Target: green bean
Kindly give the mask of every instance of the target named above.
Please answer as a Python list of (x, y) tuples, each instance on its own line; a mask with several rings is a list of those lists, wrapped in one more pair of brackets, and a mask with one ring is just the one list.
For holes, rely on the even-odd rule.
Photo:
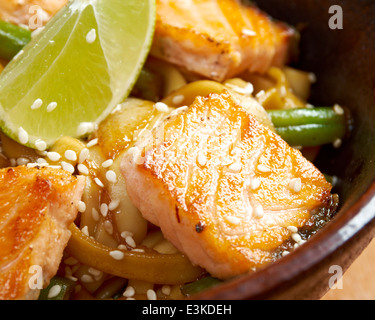
[(341, 123), (345, 122), (345, 114), (337, 114), (332, 107), (318, 107), (316, 108), (290, 109), (286, 110), (269, 110), (268, 112), (275, 127), (281, 127), (301, 125), (312, 124), (324, 124), (324, 125)]
[(222, 283), (222, 281), (216, 278), (210, 277), (212, 276), (207, 276), (197, 281), (184, 285), (181, 289), (183, 294), (187, 296), (189, 296), (209, 289), (213, 287)]
[[(55, 277), (51, 279), (50, 283), (47, 288), (41, 290), (38, 300), (68, 300), (70, 296), (73, 292), (75, 287), (75, 282), (66, 278), (55, 276)], [(49, 297), (51, 288), (55, 286), (59, 286), (60, 288), (56, 287), (57, 291), (57, 294)]]
[(28, 30), (18, 26), (0, 20), (0, 58), (7, 60), (11, 60), (31, 39), (31, 32)]
[(346, 135), (348, 131), (348, 116), (346, 112), (339, 114), (333, 108), (327, 107), (321, 107), (319, 108), (313, 108), (286, 110), (270, 110), (268, 112), (278, 134), (287, 142), (293, 146), (299, 146), (310, 147), (323, 145), (333, 143), (339, 139), (343, 139)]

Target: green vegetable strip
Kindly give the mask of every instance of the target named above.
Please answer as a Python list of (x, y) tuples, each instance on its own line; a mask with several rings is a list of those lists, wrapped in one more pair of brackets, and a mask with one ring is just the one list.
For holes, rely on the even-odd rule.
[(183, 294), (187, 296), (189, 296), (209, 289), (217, 285), (222, 283), (222, 281), (218, 279), (208, 276), (206, 277), (201, 279), (197, 281), (184, 285), (181, 289)]
[(293, 146), (300, 146), (311, 147), (334, 143), (336, 139), (344, 139), (348, 129), (346, 114), (339, 115), (331, 107), (321, 107), (319, 108), (293, 109), (291, 110), (272, 110), (268, 112), (275, 127), (278, 134), (289, 144)]
[(330, 107), (319, 107), (315, 108), (294, 109), (284, 110), (270, 110), (268, 113), (270, 116), (275, 127), (283, 127), (303, 125), (312, 124), (320, 124), (324, 125), (335, 124), (341, 124), (345, 122), (345, 115), (339, 115)]
[[(73, 293), (76, 283), (73, 281), (62, 277), (56, 276), (52, 278), (48, 287), (40, 291), (39, 300), (68, 300), (70, 296)], [(55, 286), (59, 286), (60, 288), (56, 287), (55, 289), (58, 293), (56, 296), (50, 297), (49, 296), (51, 288)]]
[(346, 128), (344, 124), (331, 124), (327, 125), (317, 124), (309, 124), (307, 125), (293, 126), (276, 128), (277, 133), (291, 146), (299, 146), (310, 147), (323, 145), (332, 143), (337, 139), (341, 139), (345, 136)]
[(31, 32), (28, 30), (20, 27), (0, 20), (0, 58), (7, 60), (11, 60), (31, 39)]

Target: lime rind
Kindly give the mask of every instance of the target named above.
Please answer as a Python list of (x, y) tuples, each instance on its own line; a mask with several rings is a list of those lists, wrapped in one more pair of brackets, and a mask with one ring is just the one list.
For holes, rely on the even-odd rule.
[[(64, 7), (36, 38), (32, 40), (20, 55), (11, 61), (0, 76), (0, 125), (4, 133), (22, 144), (35, 148), (35, 142), (40, 139), (46, 142), (49, 147), (60, 137), (66, 135), (80, 137), (77, 129), (81, 123), (99, 123), (112, 111), (114, 107), (128, 96), (138, 77), (151, 46), (155, 24), (156, 1), (86, 0), (77, 0)], [(20, 126), (28, 133), (28, 142), (22, 141), (18, 135)], [(44, 101), (41, 108), (32, 111), (31, 106), (38, 99)], [(89, 42), (86, 37), (93, 28), (96, 36)], [(52, 111), (47, 111), (47, 106), (54, 103), (58, 106)], [(140, 26), (140, 17), (148, 21)]]

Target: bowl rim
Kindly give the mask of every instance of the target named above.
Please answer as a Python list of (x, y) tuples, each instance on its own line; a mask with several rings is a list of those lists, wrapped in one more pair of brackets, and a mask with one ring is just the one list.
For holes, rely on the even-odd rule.
[(295, 279), (306, 271), (311, 270), (321, 262), (326, 259), (356, 236), (366, 226), (375, 219), (375, 182), (372, 182), (367, 189), (354, 204), (345, 209), (345, 202), (342, 207), (337, 213), (334, 219), (301, 246), (297, 248), (287, 255), (261, 269), (254, 273), (243, 275), (206, 291), (196, 294), (190, 299), (229, 300), (263, 299), (263, 297), (271, 296), (272, 292)]

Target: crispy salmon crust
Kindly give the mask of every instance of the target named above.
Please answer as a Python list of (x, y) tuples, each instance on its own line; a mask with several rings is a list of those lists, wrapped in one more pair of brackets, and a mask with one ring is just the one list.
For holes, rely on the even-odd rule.
[(85, 183), (82, 177), (76, 178), (62, 169), (42, 168), (28, 168), (24, 166), (13, 168), (0, 169), (0, 296), (0, 300), (27, 299), (34, 299), (38, 298), (37, 277), (42, 276), (42, 285), (47, 285), (49, 281), (56, 273), (61, 260), (63, 251), (70, 237), (68, 227), (76, 218), (78, 210), (78, 203), (81, 199)]
[(290, 57), (291, 40), (295, 39), (296, 31), (285, 24), (273, 21), (270, 17), (253, 5), (245, 5), (239, 0), (196, 0), (192, 1), (180, 0), (157, 0), (157, 16), (155, 34), (151, 55), (175, 64), (189, 71), (217, 81), (222, 81), (239, 73), (246, 70), (253, 72), (264, 73), (272, 66), (280, 67), (286, 63)]
[(305, 225), (314, 210), (323, 206), (330, 198), (331, 185), (313, 164), (306, 160), (299, 151), (292, 148), (278, 136), (237, 105), (227, 92), (198, 98), (187, 111), (166, 120), (163, 126), (156, 129), (153, 141), (140, 141), (139, 146), (144, 144), (146, 149), (143, 159), (134, 151), (136, 147), (123, 158), (121, 169), (127, 183), (129, 196), (147, 220), (160, 227), (165, 237), (170, 241), (195, 264), (204, 268), (211, 274), (220, 278), (226, 278), (241, 274), (262, 266), (272, 261), (272, 253), (293, 235), (291, 226), (299, 228)]

